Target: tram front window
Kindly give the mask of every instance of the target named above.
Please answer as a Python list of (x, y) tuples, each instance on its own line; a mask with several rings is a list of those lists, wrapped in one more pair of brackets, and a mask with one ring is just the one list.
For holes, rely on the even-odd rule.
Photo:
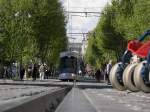
[(61, 57), (60, 64), (60, 69), (61, 73), (75, 73), (76, 71), (77, 66), (76, 68), (77, 63), (76, 58), (72, 57), (63, 57), (62, 59)]

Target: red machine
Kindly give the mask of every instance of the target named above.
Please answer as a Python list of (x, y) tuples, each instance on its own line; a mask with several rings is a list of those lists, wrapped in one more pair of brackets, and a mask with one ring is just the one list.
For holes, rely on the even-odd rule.
[(137, 40), (132, 40), (134, 41), (130, 41), (128, 44), (128, 50), (140, 57), (145, 58), (147, 57), (150, 50), (150, 41), (145, 42), (141, 42)]
[[(110, 72), (110, 81), (113, 87), (119, 90), (123, 90), (127, 89), (131, 91), (137, 91), (141, 90), (145, 92), (150, 92), (150, 72), (149, 74), (150, 68), (150, 40), (143, 42), (145, 38), (149, 35), (150, 35), (150, 30), (148, 30), (141, 36), (137, 40), (133, 40), (128, 43), (127, 48), (127, 49), (122, 57), (122, 61), (118, 63), (115, 64), (112, 68)], [(132, 61), (135, 59), (136, 59), (136, 61)]]

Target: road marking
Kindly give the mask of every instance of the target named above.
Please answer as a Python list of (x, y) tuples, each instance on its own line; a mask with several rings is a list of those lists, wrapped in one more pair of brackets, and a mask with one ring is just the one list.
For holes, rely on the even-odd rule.
[(86, 94), (84, 90), (82, 90), (82, 92), (87, 99), (95, 109), (97, 112), (101, 112), (95, 105), (88, 95)]

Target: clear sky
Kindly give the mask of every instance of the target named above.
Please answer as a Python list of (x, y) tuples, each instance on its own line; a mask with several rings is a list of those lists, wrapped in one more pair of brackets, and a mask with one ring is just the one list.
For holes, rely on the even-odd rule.
[[(99, 19), (100, 14), (88, 14), (86, 18), (86, 14), (82, 14), (78, 13), (74, 14), (70, 13), (68, 18), (69, 18), (67, 26), (67, 32), (70, 33), (86, 33), (93, 30), (96, 26)], [(110, 3), (111, 0), (60, 0), (63, 4), (65, 10), (68, 11), (79, 12), (77, 11), (84, 12), (82, 11), (89, 12), (101, 12), (107, 3)], [(83, 36), (83, 35), (76, 34), (72, 35), (71, 34), (67, 36), (70, 37), (70, 41), (78, 42), (82, 42)]]

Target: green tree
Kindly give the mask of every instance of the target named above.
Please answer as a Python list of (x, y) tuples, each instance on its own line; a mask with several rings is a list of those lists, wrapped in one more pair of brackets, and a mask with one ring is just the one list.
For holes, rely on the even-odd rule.
[[(32, 11), (33, 18), (32, 20), (33, 24), (33, 28), (36, 39), (37, 44), (40, 57), (41, 57), (42, 61), (45, 61), (46, 57), (48, 58), (49, 53), (54, 53), (55, 51), (51, 52), (51, 50), (56, 48), (55, 45), (55, 44), (60, 45), (60, 48), (57, 47), (56, 52), (57, 52), (57, 49), (61, 49), (62, 44), (66, 44), (65, 42), (66, 40), (60, 42), (63, 42), (59, 44), (59, 42), (63, 37), (65, 40), (66, 35), (65, 24), (66, 26), (65, 19), (61, 5), (57, 0), (37, 0), (32, 2), (35, 8)], [(52, 54), (51, 56), (53, 56)], [(39, 4), (40, 3), (42, 4)]]
[(10, 62), (14, 60), (19, 62), (22, 63), (28, 63), (28, 61), (33, 60), (33, 62), (37, 58), (41, 59), (43, 61), (48, 61), (47, 63), (51, 63), (49, 61), (53, 61), (55, 65), (57, 61), (59, 56), (59, 52), (60, 52), (66, 48), (67, 44), (66, 31), (65, 27), (66, 23), (65, 17), (63, 12), (63, 8), (61, 7), (61, 3), (57, 0), (0, 0), (0, 30), (1, 28), (0, 35), (0, 45), (3, 51), (3, 53), (0, 57), (5, 61), (6, 61)]
[[(102, 65), (103, 63), (108, 62), (109, 59), (113, 59), (114, 61), (119, 60), (119, 59), (125, 50), (127, 45), (127, 42), (141, 35), (145, 31), (148, 29), (149, 29), (149, 23), (150, 23), (148, 18), (150, 17), (150, 11), (149, 7), (150, 1), (144, 0), (112, 0), (112, 2), (109, 6), (108, 4), (103, 11), (103, 15), (102, 15), (98, 24), (96, 28), (94, 29), (95, 35), (92, 35), (89, 37), (94, 39), (89, 39), (89, 44), (86, 55), (86, 58), (93, 57), (87, 60), (92, 60), (90, 61), (86, 61), (89, 63), (94, 62), (95, 68), (97, 64), (96, 63), (96, 62), (100, 63), (97, 65)], [(95, 48), (92, 48), (93, 43), (95, 46)], [(95, 60), (102, 60), (100, 61), (93, 61)], [(97, 51), (94, 53), (92, 52)], [(101, 53), (101, 54), (99, 53), (100, 51)]]

